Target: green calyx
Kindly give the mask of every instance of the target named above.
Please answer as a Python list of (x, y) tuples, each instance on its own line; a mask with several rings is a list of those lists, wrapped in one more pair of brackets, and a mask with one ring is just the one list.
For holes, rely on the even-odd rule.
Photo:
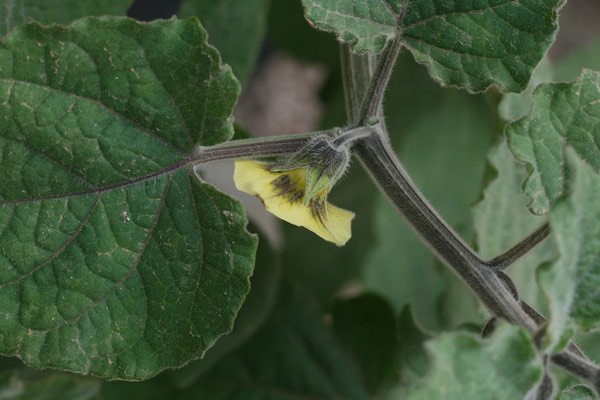
[(346, 146), (335, 144), (333, 138), (325, 134), (321, 134), (315, 136), (309, 140), (305, 146), (287, 160), (272, 167), (271, 171), (277, 172), (300, 168), (307, 168), (306, 181), (306, 187), (303, 202), (306, 206), (312, 198), (324, 191), (329, 192), (346, 170), (349, 163), (350, 155)]

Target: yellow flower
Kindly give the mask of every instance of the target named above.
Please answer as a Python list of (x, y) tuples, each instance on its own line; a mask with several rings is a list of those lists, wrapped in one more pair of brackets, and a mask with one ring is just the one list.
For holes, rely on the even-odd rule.
[[(259, 198), (267, 210), (276, 216), (292, 224), (305, 227), (326, 240), (341, 246), (345, 244), (351, 236), (351, 221), (354, 217), (354, 213), (334, 206), (327, 202), (327, 195), (334, 181), (328, 185), (318, 184), (318, 191), (310, 190), (309, 196), (305, 196), (309, 171), (308, 167), (295, 168), (283, 171), (271, 171), (268, 164), (254, 161), (242, 160), (235, 160), (234, 183), (238, 189)], [(317, 181), (322, 181), (322, 177), (318, 176)], [(308, 184), (314, 188), (316, 184)]]

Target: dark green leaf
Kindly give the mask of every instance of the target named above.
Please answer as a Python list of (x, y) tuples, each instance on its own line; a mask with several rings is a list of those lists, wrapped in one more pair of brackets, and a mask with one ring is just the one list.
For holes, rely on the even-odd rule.
[(234, 318), (248, 291), (257, 239), (245, 231), (246, 218), (241, 205), (181, 168), (197, 144), (208, 145), (227, 140), (232, 133), (231, 112), (240, 88), (230, 69), (222, 66), (217, 51), (206, 44), (206, 34), (196, 19), (140, 23), (124, 18), (91, 18), (79, 20), (69, 27), (27, 25), (12, 32), (0, 45), (0, 191), (0, 314), (0, 352), (18, 356), (32, 366), (56, 368), (113, 378), (140, 379), (151, 377), (167, 367), (177, 367), (201, 356), (222, 334), (231, 330)]
[(410, 0), (404, 22), (404, 40), (418, 62), (426, 65), (432, 77), (444, 85), (460, 87), (473, 92), (483, 91), (495, 84), (504, 92), (520, 92), (525, 89), (535, 68), (542, 58), (553, 41), (558, 27), (557, 20), (557, 12), (566, 0), (483, 0), (472, 2), (445, 0), (436, 0), (428, 1)]
[(518, 327), (503, 325), (498, 328), (490, 339), (482, 340), (474, 335), (460, 332), (443, 334), (425, 345), (431, 356), (432, 368), (426, 380), (407, 395), (406, 400), (439, 399), (449, 400), (480, 399), (522, 399), (536, 385), (543, 373), (542, 361), (535, 349), (527, 332)]
[(269, 315), (274, 305), (281, 277), (280, 256), (271, 249), (266, 238), (260, 234), (259, 239), (260, 244), (257, 251), (254, 272), (251, 278), (251, 290), (237, 316), (232, 332), (223, 337), (204, 355), (202, 359), (194, 362), (182, 369), (169, 372), (170, 379), (180, 388), (187, 387), (211, 368), (220, 360), (227, 355), (236, 350), (248, 340), (262, 325)]
[(565, 172), (565, 156), (566, 146), (572, 146), (580, 157), (596, 169), (600, 170), (600, 96), (600, 73), (584, 70), (575, 83), (542, 84), (535, 90), (533, 107), (527, 116), (507, 126), (506, 131), (509, 141), (509, 147), (518, 159), (529, 163), (531, 174), (524, 183), (523, 190), (532, 200), (529, 208), (536, 214), (547, 213), (552, 203), (564, 192)]
[[(503, 91), (519, 92), (525, 89), (536, 65), (540, 62), (554, 38), (557, 28), (557, 11), (564, 4), (564, 0), (520, 0), (508, 2), (504, 0), (484, 0), (476, 2), (459, 2), (447, 0), (434, 0), (430, 1), (408, 0), (406, 12), (402, 26), (402, 39), (418, 62), (426, 65), (432, 77), (444, 85), (464, 88), (472, 92), (480, 92), (495, 84)], [(397, 33), (397, 23), (403, 0), (303, 0), (307, 18), (316, 28), (335, 32), (341, 41), (351, 43), (355, 52), (362, 53), (367, 51), (378, 53)]]
[[(339, 74), (340, 67), (339, 45), (334, 36), (327, 33), (313, 29), (305, 18), (301, 1), (279, 0), (271, 0), (271, 8), (269, 12), (269, 41), (273, 42), (279, 49), (305, 60), (327, 64), (330, 74)], [(341, 87), (337, 94), (341, 97)], [(326, 112), (325, 118), (330, 114)], [(343, 97), (340, 102), (343, 104)], [(323, 128), (330, 128), (330, 125)]]
[(366, 294), (347, 300), (338, 300), (333, 307), (333, 317), (334, 329), (341, 343), (350, 351), (361, 367), (368, 388), (371, 393), (377, 393), (386, 385), (395, 378), (395, 361), (398, 345), (396, 319), (394, 311), (385, 299), (373, 294)]
[(96, 16), (109, 15), (124, 16), (132, 1), (126, 0), (63, 0), (59, 2), (55, 0), (3, 0), (0, 6), (0, 37), (4, 36), (9, 31), (22, 24), (33, 21), (37, 21), (43, 24), (68, 24), (77, 19), (88, 16)]
[(569, 185), (570, 191), (569, 195), (557, 201), (551, 212), (550, 217), (553, 233), (561, 257), (555, 263), (542, 266), (538, 273), (540, 283), (549, 301), (550, 317), (547, 330), (547, 345), (558, 351), (567, 344), (573, 333), (575, 326), (588, 330), (600, 327), (600, 299), (596, 293), (600, 284), (600, 226), (598, 222), (600, 218), (600, 176), (592, 167), (578, 159), (571, 148), (569, 152), (569, 166), (574, 173)]
[(274, 399), (318, 398), (364, 399), (368, 397), (358, 370), (324, 323), (322, 311), (308, 293), (290, 284), (283, 284), (273, 314), (260, 331), (238, 351), (217, 365), (182, 399), (211, 398), (236, 399)]
[(245, 82), (251, 73), (259, 51), (265, 31), (270, 0), (183, 0), (179, 14), (182, 17), (197, 16), (209, 35), (209, 42), (217, 48), (221, 54), (223, 61), (229, 64), (240, 81)]
[(525, 91), (521, 93), (510, 93), (503, 95), (498, 107), (498, 115), (505, 121), (512, 121), (521, 118), (527, 114), (530, 110), (533, 99), (533, 92), (538, 85), (540, 84), (554, 81), (554, 72), (552, 64), (546, 56), (539, 64), (534, 73)]

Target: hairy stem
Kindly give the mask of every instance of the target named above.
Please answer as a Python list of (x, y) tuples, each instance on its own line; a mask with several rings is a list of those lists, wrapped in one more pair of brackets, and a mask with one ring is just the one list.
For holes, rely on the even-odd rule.
[[(488, 261), (481, 259), (445, 222), (428, 202), (413, 183), (388, 143), (388, 136), (382, 117), (380, 123), (374, 127), (375, 134), (358, 139), (353, 149), (355, 154), (376, 184), (427, 245), (452, 269), (460, 276), (479, 299), (495, 316), (524, 327), (534, 336), (544, 324), (544, 318), (529, 306), (519, 300), (517, 291), (509, 277), (501, 271), (506, 268), (546, 238), (550, 232), (549, 225), (545, 224), (508, 251)], [(396, 38), (385, 48), (373, 75), (358, 120), (359, 125), (367, 126), (370, 118), (380, 116), (382, 98), (401, 47), (400, 33)], [(579, 349), (572, 344), (564, 351), (550, 357), (550, 361), (590, 384), (600, 393), (600, 368), (585, 359)], [(346, 97), (361, 95), (360, 90), (352, 79), (346, 79)], [(349, 98), (346, 103), (350, 105), (349, 119), (351, 123), (355, 120), (357, 99)], [(350, 75), (346, 66), (345, 76), (365, 76), (353, 70)], [(355, 66), (364, 65), (356, 62)]]
[(379, 57), (377, 65), (373, 76), (377, 76), (379, 79), (372, 79), (362, 105), (358, 120), (358, 125), (366, 125), (369, 119), (379, 117), (384, 95), (390, 78), (392, 74), (396, 59), (402, 47), (401, 35), (397, 34), (395, 38), (388, 43)]
[(269, 157), (281, 155), (292, 154), (300, 150), (305, 143), (312, 137), (316, 135), (325, 133), (329, 134), (333, 131), (318, 132), (281, 136), (274, 137), (234, 140), (217, 145), (207, 147), (199, 146), (194, 155), (185, 161), (185, 164), (201, 164), (215, 161), (233, 159), (243, 158), (247, 159)]
[(497, 275), (493, 270), (483, 265), (482, 261), (474, 252), (443, 220), (417, 189), (387, 143), (382, 140), (382, 132), (360, 140), (355, 147), (355, 152), (373, 179), (407, 221), (440, 258), (462, 278), (494, 315), (525, 327), (532, 332), (536, 329), (536, 324), (521, 308), (519, 303), (505, 283)]
[(551, 231), (549, 223), (545, 223), (513, 247), (502, 254), (484, 263), (489, 267), (500, 270), (504, 270), (530, 251), (531, 250), (549, 236)]

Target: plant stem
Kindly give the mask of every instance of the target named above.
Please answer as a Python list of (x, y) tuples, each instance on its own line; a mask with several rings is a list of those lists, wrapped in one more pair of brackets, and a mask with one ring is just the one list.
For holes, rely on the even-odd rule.
[(392, 74), (396, 59), (402, 47), (401, 35), (397, 34), (385, 47), (378, 59), (378, 63), (374, 72), (377, 79), (371, 79), (369, 87), (364, 99), (358, 120), (358, 125), (362, 126), (366, 125), (369, 119), (379, 117), (384, 94)]
[(503, 270), (505, 269), (531, 250), (549, 236), (551, 229), (549, 223), (545, 223), (513, 247), (502, 254), (490, 260), (485, 262), (486, 265), (494, 269)]
[(377, 135), (372, 135), (357, 142), (355, 152), (375, 182), (414, 229), (439, 256), (448, 265), (463, 279), (494, 315), (525, 327), (532, 332), (538, 327), (533, 320), (523, 311), (507, 286), (492, 269), (485, 266), (481, 268), (482, 262), (470, 247), (449, 227), (420, 193), (403, 168), (388, 145), (381, 138), (383, 134), (379, 131)]
[(195, 154), (184, 163), (202, 164), (214, 161), (243, 158), (250, 159), (255, 158), (270, 157), (280, 155), (291, 154), (301, 149), (312, 136), (324, 133), (328, 134), (332, 131), (326, 131), (322, 132), (318, 132), (263, 138), (258, 138), (229, 141), (218, 145), (205, 147), (201, 146), (197, 148)]
[[(375, 134), (356, 140), (354, 148), (354, 152), (373, 180), (414, 230), (446, 264), (457, 273), (486, 307), (496, 316), (523, 327), (534, 336), (544, 324), (544, 318), (529, 306), (519, 300), (513, 283), (502, 271), (534, 247), (549, 235), (550, 229), (548, 224), (543, 225), (513, 248), (489, 261), (482, 260), (442, 219), (424, 197), (413, 183), (388, 143), (388, 135), (382, 118), (379, 124), (374, 127)], [(360, 113), (359, 124), (365, 126), (370, 118), (379, 115), (384, 92), (389, 81), (396, 59), (401, 47), (400, 34), (384, 50), (373, 76)], [(589, 383), (600, 393), (600, 368), (581, 357), (581, 353), (572, 343), (568, 349), (552, 356), (550, 361)], [(360, 91), (352, 79), (345, 79), (347, 97), (360, 95)], [(356, 99), (347, 99), (347, 104), (352, 105), (357, 103)], [(349, 115), (351, 123), (354, 119), (355, 107)], [(362, 76), (366, 75), (354, 72), (351, 76)], [(345, 76), (351, 75), (346, 71)]]

